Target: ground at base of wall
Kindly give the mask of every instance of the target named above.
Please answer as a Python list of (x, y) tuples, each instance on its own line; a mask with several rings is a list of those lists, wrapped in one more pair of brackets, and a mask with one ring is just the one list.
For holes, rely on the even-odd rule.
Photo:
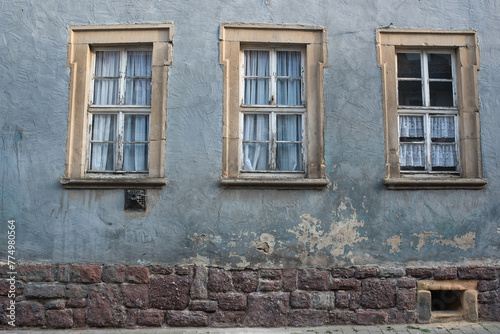
[[(500, 322), (488, 322), (477, 323), (463, 322), (455, 322), (453, 323), (418, 325), (384, 325), (362, 326), (350, 326), (346, 325), (342, 326), (308, 327), (298, 328), (226, 328), (222, 329), (170, 328), (155, 328), (119, 329), (81, 330), (75, 329), (64, 331), (73, 334), (103, 334), (107, 333), (126, 334), (223, 334), (376, 334), (385, 333), (400, 334), (407, 333), (422, 334), (426, 333), (433, 334), (489, 334), (500, 333)], [(58, 331), (26, 329), (25, 333), (36, 334), (59, 333)], [(15, 331), (7, 331), (4, 333), (14, 333), (19, 334), (24, 332), (19, 329)]]
[(480, 321), (500, 321), (500, 267), (492, 267), (384, 268), (372, 267), (334, 268), (231, 270), (197, 265), (171, 266), (143, 266), (71, 264), (20, 264), (14, 273), (6, 265), (0, 266), (0, 323), (3, 329), (9, 329), (10, 325), (35, 329), (140, 328), (144, 329), (201, 327), (198, 333), (217, 333), (217, 328), (238, 328), (239, 333), (244, 333), (244, 328), (259, 327), (272, 327), (276, 330), (287, 327), (299, 328), (309, 326), (378, 326), (386, 329), (398, 324), (417, 327), (428, 326), (423, 324), (415, 325), (419, 320), (418, 281), (472, 281), (477, 283), (476, 319)]

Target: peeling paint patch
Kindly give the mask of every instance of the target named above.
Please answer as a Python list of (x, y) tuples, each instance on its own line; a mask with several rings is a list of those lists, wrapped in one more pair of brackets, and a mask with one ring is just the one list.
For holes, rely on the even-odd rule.
[(475, 247), (475, 239), (476, 235), (475, 232), (469, 232), (461, 236), (456, 235), (453, 239), (447, 238), (435, 232), (430, 232), (426, 231), (419, 234), (415, 233), (411, 235), (418, 237), (419, 241), (416, 249), (417, 251), (421, 249), (426, 243), (427, 238), (433, 244), (439, 244), (459, 248), (463, 250), (467, 250)]
[(275, 240), (274, 236), (271, 235), (266, 233), (263, 233), (258, 241), (255, 241), (253, 244), (257, 249), (258, 250), (266, 254), (266, 255), (270, 255), (275, 252), (274, 251), (275, 244)]
[(393, 236), (388, 238), (387, 241), (387, 246), (388, 244), (391, 248), (390, 253), (393, 254), (400, 252), (400, 246), (402, 242), (402, 236), (400, 235), (395, 235)]
[(346, 217), (348, 212), (345, 212), (348, 208), (345, 203), (341, 203), (338, 208), (342, 213), (336, 215), (341, 217), (341, 220), (332, 222), (328, 231), (323, 230), (321, 221), (310, 214), (304, 214), (299, 217), (303, 220), (299, 225), (287, 231), (296, 235), (297, 239), (308, 247), (308, 251), (312, 253), (318, 250), (328, 249), (331, 255), (336, 257), (345, 254), (345, 246), (351, 246), (356, 243), (366, 240), (368, 238), (359, 234), (358, 229), (364, 226), (364, 220), (358, 220), (356, 210), (350, 205), (351, 213)]
[(241, 259), (240, 260), (240, 262), (236, 263), (236, 266), (239, 268), (245, 268), (249, 267), (251, 263), (247, 261), (246, 257), (238, 255), (238, 254), (234, 252), (230, 252), (228, 257), (235, 258), (233, 257)]

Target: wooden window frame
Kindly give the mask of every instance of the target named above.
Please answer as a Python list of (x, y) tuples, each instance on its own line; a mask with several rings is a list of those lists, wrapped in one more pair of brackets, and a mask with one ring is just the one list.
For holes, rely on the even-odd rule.
[[(65, 188), (85, 189), (90, 188), (102, 189), (128, 188), (162, 188), (167, 182), (164, 174), (165, 160), (167, 85), (168, 69), (172, 62), (173, 24), (166, 24), (115, 25), (105, 26), (74, 26), (69, 28), (68, 47), (68, 66), (70, 70), (69, 114), (65, 172), (61, 182)], [(147, 109), (150, 114), (148, 171), (144, 173), (102, 172), (97, 173), (88, 171), (90, 113), (89, 108), (95, 111), (100, 108), (104, 111), (107, 107), (91, 106), (93, 84), (92, 75), (94, 68), (93, 54), (95, 49), (110, 48), (145, 48), (152, 49), (151, 105), (146, 108), (133, 106), (139, 114)]]
[[(223, 154), (221, 184), (226, 187), (247, 188), (308, 189), (323, 189), (328, 183), (324, 158), (324, 140), (323, 135), (324, 117), (323, 69), (327, 64), (326, 41), (326, 32), (324, 28), (299, 26), (256, 24), (223, 24), (220, 28), (220, 62), (223, 67), (223, 117), (224, 121), (223, 136)], [(303, 172), (283, 172), (273, 171), (255, 172), (242, 170), (242, 152), (243, 118), (244, 113), (251, 114), (263, 113), (268, 114), (302, 114), (303, 134)], [(250, 50), (285, 50), (302, 51), (303, 72), (302, 93), (302, 105), (296, 106), (264, 105), (243, 105), (243, 51)]]
[[(479, 49), (475, 31), (451, 31), (413, 30), (385, 28), (376, 30), (378, 65), (381, 69), (385, 136), (385, 159), (386, 163), (384, 183), (388, 189), (481, 189), (487, 184), (487, 180), (482, 177), (482, 163), (481, 159), (479, 105), (477, 75), (480, 66), (479, 59)], [(456, 103), (458, 123), (458, 136), (456, 140), (459, 147), (458, 155), (460, 168), (454, 173), (409, 173), (400, 171), (399, 158), (399, 132), (398, 119), (400, 111), (408, 111), (398, 106), (397, 77), (397, 52), (401, 50), (417, 50), (421, 51), (448, 50), (453, 52), (456, 60), (455, 70), (456, 76)], [(424, 107), (426, 113), (441, 108)]]

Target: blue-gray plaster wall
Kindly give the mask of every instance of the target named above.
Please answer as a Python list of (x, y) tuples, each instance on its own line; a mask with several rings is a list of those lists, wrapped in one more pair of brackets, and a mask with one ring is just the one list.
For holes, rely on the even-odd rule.
[[(107, 1), (17, 0), (0, 2), (1, 199), (0, 262), (7, 259), (7, 219), (16, 219), (17, 260), (59, 263), (159, 263), (168, 264), (199, 263), (232, 267), (304, 267), (308, 266), (393, 265), (498, 264), (500, 257), (500, 156), (498, 146), (500, 142), (500, 85), (500, 2), (493, 0), (318, 0), (314, 1), (246, 0), (177, 1), (113, 0)], [(124, 212), (124, 190), (66, 190), (59, 182), (64, 172), (68, 114), (69, 69), (67, 65), (68, 26), (78, 25), (160, 23), (174, 23), (173, 62), (169, 70), (167, 131), (165, 173), (169, 182), (162, 190), (149, 190), (147, 213)], [(327, 30), (328, 65), (324, 71), (325, 120), (325, 160), (330, 184), (326, 190), (251, 190), (221, 188), (219, 183), (222, 165), (222, 68), (219, 62), (218, 26), (228, 22), (319, 25)], [(381, 73), (377, 66), (375, 39), (376, 28), (390, 25), (399, 28), (476, 30), (479, 38), (481, 66), (479, 80), (482, 156), (484, 175), (490, 183), (482, 190), (387, 190), (382, 183), (384, 175), (384, 136), (382, 106)]]

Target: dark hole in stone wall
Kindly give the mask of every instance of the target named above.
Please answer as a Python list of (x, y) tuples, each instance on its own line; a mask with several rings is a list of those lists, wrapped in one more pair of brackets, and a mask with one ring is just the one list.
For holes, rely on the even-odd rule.
[(460, 297), (461, 291), (455, 290), (431, 290), (432, 302), (432, 311), (457, 311), (461, 309), (461, 299)]

